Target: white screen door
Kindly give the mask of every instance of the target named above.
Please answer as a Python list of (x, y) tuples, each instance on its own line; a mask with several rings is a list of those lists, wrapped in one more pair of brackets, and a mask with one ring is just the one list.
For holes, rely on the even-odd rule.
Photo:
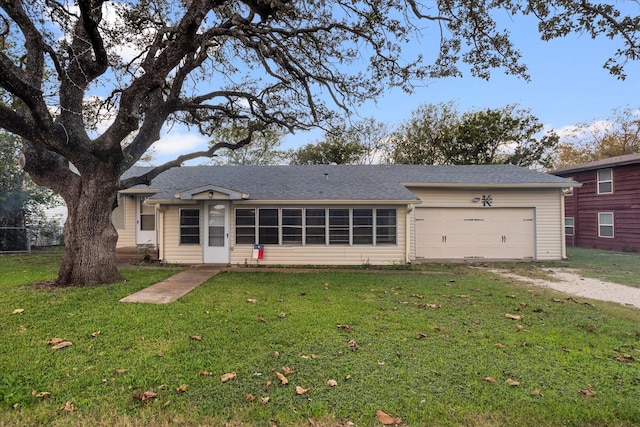
[(151, 204), (146, 204), (145, 202), (147, 198), (143, 196), (137, 196), (136, 199), (137, 203), (136, 210), (136, 244), (143, 245), (149, 244), (156, 245), (156, 217), (155, 206)]
[(229, 209), (225, 204), (219, 203), (211, 203), (207, 205), (207, 216), (206, 222), (207, 226), (205, 231), (204, 260), (205, 263), (229, 263)]

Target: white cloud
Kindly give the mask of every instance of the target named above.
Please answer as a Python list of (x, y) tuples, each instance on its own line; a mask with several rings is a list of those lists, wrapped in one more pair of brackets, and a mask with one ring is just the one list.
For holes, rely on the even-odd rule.
[(183, 154), (187, 154), (195, 151), (206, 150), (208, 147), (208, 140), (203, 136), (197, 133), (182, 133), (177, 132), (173, 133), (170, 133), (164, 136), (158, 141), (151, 146), (154, 152), (154, 158), (158, 160), (164, 159), (169, 160)]

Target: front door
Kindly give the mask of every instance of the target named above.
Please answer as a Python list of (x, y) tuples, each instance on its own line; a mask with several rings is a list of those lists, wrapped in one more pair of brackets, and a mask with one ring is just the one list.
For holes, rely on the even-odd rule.
[(143, 196), (136, 196), (136, 244), (141, 245), (156, 245), (156, 210), (155, 205), (145, 203), (147, 198)]
[(217, 203), (214, 202), (205, 204), (205, 230), (204, 263), (229, 263), (229, 206), (223, 203)]

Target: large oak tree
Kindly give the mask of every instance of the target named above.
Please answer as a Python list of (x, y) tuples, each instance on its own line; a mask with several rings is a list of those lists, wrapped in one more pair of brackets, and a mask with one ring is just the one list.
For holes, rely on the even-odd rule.
[[(471, 65), (472, 74), (485, 78), (495, 66), (526, 77), (526, 68), (509, 40), (508, 33), (497, 27), (492, 17), (495, 10), (538, 16), (542, 37), (547, 39), (578, 31), (614, 38), (618, 43), (607, 67), (615, 74), (624, 75), (624, 62), (638, 58), (639, 13), (624, 16), (614, 6), (586, 0), (441, 0), (419, 3), (415, 0), (315, 1), (265, 0), (112, 0), (0, 0), (0, 127), (22, 138), (22, 163), (35, 182), (50, 188), (63, 196), (69, 212), (65, 230), (65, 249), (57, 285), (109, 283), (120, 279), (115, 262), (116, 232), (109, 219), (119, 190), (148, 182), (160, 173), (192, 158), (209, 156), (222, 147), (249, 144), (253, 132), (271, 124), (293, 131), (328, 124), (337, 111), (350, 111), (361, 102), (379, 96), (385, 88), (402, 87), (409, 92), (418, 78), (458, 75), (460, 60)], [(220, 142), (206, 151), (183, 155), (140, 176), (121, 178), (160, 137), (167, 124), (184, 124), (207, 134), (220, 126), (247, 123), (248, 136), (239, 141)], [(413, 39), (422, 37), (421, 45), (433, 49), (422, 58), (403, 57), (402, 48)]]

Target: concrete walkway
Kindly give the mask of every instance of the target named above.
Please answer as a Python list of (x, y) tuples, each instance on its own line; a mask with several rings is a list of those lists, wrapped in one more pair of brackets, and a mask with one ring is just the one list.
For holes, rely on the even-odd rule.
[(182, 297), (210, 278), (220, 272), (223, 268), (209, 267), (204, 267), (200, 268), (186, 270), (176, 274), (164, 280), (139, 291), (120, 300), (120, 302), (132, 302), (145, 303), (164, 304), (172, 302)]

